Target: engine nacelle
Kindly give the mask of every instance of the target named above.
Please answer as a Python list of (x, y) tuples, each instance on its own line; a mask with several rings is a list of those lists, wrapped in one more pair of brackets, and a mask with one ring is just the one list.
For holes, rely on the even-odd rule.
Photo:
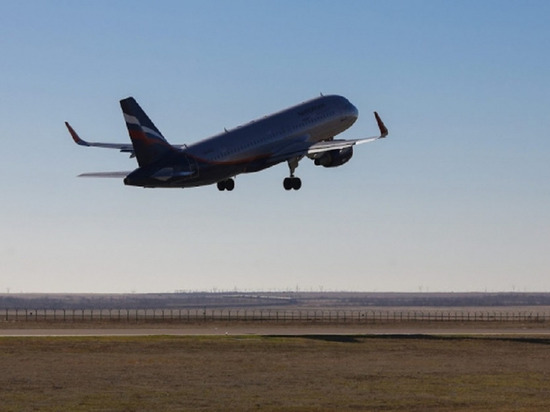
[(340, 166), (344, 164), (350, 160), (353, 154), (353, 147), (348, 147), (348, 148), (333, 150), (326, 152), (318, 158), (314, 159), (314, 164), (318, 166), (329, 167), (335, 167)]

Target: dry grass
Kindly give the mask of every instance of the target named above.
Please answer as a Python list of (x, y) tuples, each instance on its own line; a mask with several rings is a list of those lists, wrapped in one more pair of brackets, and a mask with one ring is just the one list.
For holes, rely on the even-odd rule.
[(391, 321), (381, 320), (374, 322), (340, 321), (328, 322), (321, 322), (293, 320), (284, 321), (238, 320), (225, 321), (209, 320), (197, 320), (187, 321), (171, 320), (127, 321), (109, 320), (65, 321), (59, 320), (23, 321), (0, 321), (0, 330), (15, 330), (19, 329), (28, 330), (36, 329), (45, 330), (65, 329), (72, 330), (130, 329), (134, 330), (143, 329), (195, 329), (199, 328), (210, 329), (218, 328), (231, 330), (236, 327), (249, 327), (253, 329), (269, 330), (270, 328), (285, 329), (303, 329), (305, 334), (309, 333), (308, 330), (323, 329), (342, 330), (343, 334), (352, 329), (361, 328), (366, 332), (388, 329), (421, 330), (429, 329), (438, 330), (463, 330), (466, 334), (470, 330), (498, 330), (505, 334), (507, 330), (547, 331), (550, 326), (550, 322), (524, 321), (450, 321), (446, 320), (438, 321), (431, 320), (415, 321)]
[(120, 410), (124, 411), (177, 410), (273, 410), (296, 411), (331, 410), (401, 410), (405, 411), (450, 410), (480, 410), (513, 411), (550, 410), (550, 343), (549, 339), (504, 338), (343, 336), (273, 337), (124, 337), (0, 338), (0, 411)]

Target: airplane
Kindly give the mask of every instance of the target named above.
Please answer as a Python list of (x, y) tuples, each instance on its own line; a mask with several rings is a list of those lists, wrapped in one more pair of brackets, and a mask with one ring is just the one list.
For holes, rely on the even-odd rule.
[(354, 145), (375, 141), (388, 135), (388, 130), (378, 114), (373, 112), (380, 132), (378, 136), (352, 140), (333, 139), (335, 136), (349, 128), (358, 118), (358, 109), (341, 95), (321, 95), (321, 96), (259, 119), (192, 144), (170, 145), (133, 97), (124, 98), (120, 103), (130, 138), (131, 144), (89, 142), (82, 139), (67, 121), (65, 125), (76, 144), (83, 146), (117, 149), (136, 158), (139, 167), (133, 171), (84, 173), (79, 177), (105, 177), (122, 178), (125, 185), (149, 188), (184, 188), (215, 184), (220, 191), (232, 191), (235, 186), (234, 178), (239, 174), (257, 172), (283, 162), (288, 162), (290, 176), (283, 179), (284, 190), (299, 190), (302, 185), (300, 178), (294, 174), (300, 160), (306, 157), (314, 161), (315, 165), (329, 168), (343, 165), (351, 159)]

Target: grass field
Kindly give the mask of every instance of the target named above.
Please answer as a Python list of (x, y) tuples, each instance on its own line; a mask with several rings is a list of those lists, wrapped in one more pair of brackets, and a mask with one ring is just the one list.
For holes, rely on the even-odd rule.
[(163, 336), (149, 337), (52, 337), (0, 338), (0, 411), (93, 411), (270, 410), (295, 411), (338, 410), (400, 410), (404, 411), (451, 410), (516, 411), (550, 410), (550, 340), (546, 338), (391, 336), (352, 336), (321, 335), (300, 337), (238, 336), (186, 337)]

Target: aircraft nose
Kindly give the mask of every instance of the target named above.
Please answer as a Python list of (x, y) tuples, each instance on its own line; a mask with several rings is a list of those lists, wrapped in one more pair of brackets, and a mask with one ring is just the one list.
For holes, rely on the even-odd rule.
[(353, 104), (349, 103), (350, 107), (350, 111), (352, 116), (356, 118), (358, 117), (358, 110)]
[(350, 102), (346, 99), (345, 104), (345, 110), (348, 114), (348, 116), (355, 118), (359, 117), (358, 116), (358, 109)]

